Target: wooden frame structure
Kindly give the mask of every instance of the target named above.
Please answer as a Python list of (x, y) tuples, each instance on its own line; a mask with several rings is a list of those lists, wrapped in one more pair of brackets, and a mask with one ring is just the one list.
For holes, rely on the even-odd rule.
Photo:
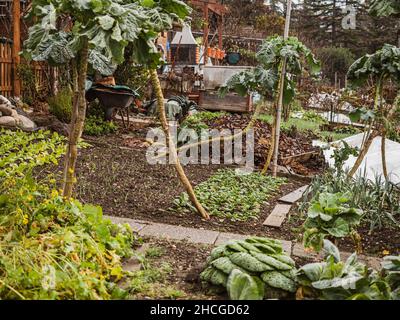
[(205, 22), (203, 31), (204, 35), (203, 41), (204, 47), (204, 64), (207, 64), (208, 55), (209, 37), (210, 30), (209, 25), (210, 12), (214, 12), (218, 17), (218, 46), (221, 51), (223, 47), (223, 34), (224, 16), (228, 11), (226, 7), (218, 2), (218, 0), (191, 0), (190, 4), (197, 7), (202, 8), (203, 12), (203, 18)]
[(13, 95), (17, 97), (21, 96), (21, 82), (18, 76), (18, 67), (21, 61), (20, 55), (21, 47), (21, 23), (22, 9), (26, 7), (29, 1), (11, 0), (0, 0), (0, 9), (1, 7), (0, 18), (1, 38), (0, 45), (0, 93), (9, 96)]
[[(24, 23), (23, 18), (29, 10), (31, 6), (31, 0), (0, 0), (0, 94), (9, 97), (21, 97), (24, 91), (22, 80), (18, 76), (18, 70), (21, 63), (21, 58), (20, 54), (22, 41), (27, 35), (28, 26)], [(48, 88), (48, 73), (49, 69), (47, 64), (35, 62), (29, 63), (35, 78), (36, 88), (38, 92)]]

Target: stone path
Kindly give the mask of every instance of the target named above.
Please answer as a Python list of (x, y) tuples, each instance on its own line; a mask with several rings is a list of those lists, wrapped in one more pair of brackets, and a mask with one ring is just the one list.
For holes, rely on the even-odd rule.
[[(114, 223), (119, 224), (127, 223), (131, 226), (132, 230), (142, 236), (161, 238), (172, 240), (186, 240), (191, 243), (198, 244), (215, 245), (219, 245), (231, 240), (239, 240), (247, 238), (252, 235), (245, 235), (221, 232), (209, 230), (190, 228), (178, 226), (151, 222), (117, 217), (105, 216), (108, 218)], [(294, 243), (290, 241), (278, 239), (282, 244), (284, 251), (288, 254), (295, 257), (319, 260), (322, 260), (321, 256), (315, 253), (311, 253), (304, 250), (303, 245), (299, 243)], [(375, 269), (380, 268), (380, 260), (379, 258), (360, 255), (359, 260), (365, 263), (369, 266)], [(344, 260), (352, 254), (347, 252), (342, 252), (341, 255)]]
[(278, 203), (271, 213), (264, 222), (263, 225), (265, 226), (278, 228), (281, 227), (284, 221), (289, 213), (291, 208), (293, 204), (300, 200), (304, 192), (308, 188), (308, 184), (302, 187), (279, 199), (278, 202), (282, 202), (286, 204)]

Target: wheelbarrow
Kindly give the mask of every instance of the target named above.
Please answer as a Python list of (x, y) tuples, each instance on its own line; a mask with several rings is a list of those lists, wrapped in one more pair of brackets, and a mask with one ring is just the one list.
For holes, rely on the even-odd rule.
[[(128, 87), (124, 86), (117, 86), (107, 85), (95, 84), (86, 91), (86, 99), (90, 102), (97, 98), (104, 111), (104, 117), (106, 121), (111, 121), (113, 113), (115, 109), (127, 109), (135, 100), (138, 96), (136, 92)], [(129, 114), (128, 117), (129, 120)]]

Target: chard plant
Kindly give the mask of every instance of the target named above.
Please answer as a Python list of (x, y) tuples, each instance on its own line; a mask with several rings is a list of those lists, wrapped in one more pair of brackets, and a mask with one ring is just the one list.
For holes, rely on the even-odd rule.
[(347, 195), (339, 193), (334, 194), (325, 192), (317, 195), (315, 199), (312, 201), (307, 213), (307, 218), (303, 225), (305, 230), (303, 240), (304, 246), (307, 248), (311, 248), (317, 251), (321, 250), (323, 246), (324, 237), (342, 238), (351, 235), (357, 247), (357, 251), (361, 251), (360, 237), (355, 229), (359, 224), (363, 215), (363, 211), (361, 209), (353, 208), (349, 206), (350, 199)]
[(386, 136), (394, 117), (396, 116), (396, 104), (390, 105), (384, 102), (384, 98), (382, 92), (383, 87), (386, 82), (392, 81), (399, 85), (400, 77), (400, 49), (392, 45), (386, 44), (379, 50), (372, 54), (368, 54), (362, 57), (353, 63), (348, 72), (347, 78), (351, 87), (356, 88), (360, 87), (366, 84), (368, 80), (372, 79), (375, 84), (375, 95), (374, 110), (363, 108), (354, 110), (350, 115), (351, 121), (356, 122), (362, 120), (367, 124), (363, 144), (361, 147), (359, 155), (352, 169), (350, 170), (349, 175), (351, 178), (356, 173), (365, 157), (373, 141), (379, 134), (382, 136), (381, 147), (383, 172), (386, 179), (388, 179), (388, 174), (386, 162)]
[[(264, 101), (272, 100), (274, 106), (273, 111), (275, 114), (279, 101), (281, 87), (283, 90), (282, 100), (286, 117), (288, 119), (290, 112), (290, 105), (293, 101), (296, 93), (296, 77), (301, 75), (307, 66), (311, 76), (320, 72), (320, 64), (311, 51), (295, 37), (290, 37), (286, 39), (280, 36), (273, 36), (264, 41), (256, 57), (258, 65), (252, 69), (243, 71), (235, 75), (220, 89), (220, 93), (223, 95), (230, 91), (234, 91), (243, 96), (253, 93), (258, 93)], [(275, 135), (272, 135), (268, 156), (264, 168), (263, 173), (265, 174), (271, 162), (274, 151), (275, 144), (277, 143)], [(275, 118), (272, 131), (275, 131), (276, 123)], [(282, 68), (285, 63), (285, 69)]]
[[(162, 125), (167, 136), (172, 153), (176, 155), (176, 151), (170, 138), (168, 125), (165, 113), (162, 93), (156, 70), (161, 61), (155, 42), (160, 32), (172, 29), (175, 23), (182, 24), (190, 12), (190, 7), (180, 0), (82, 0), (78, 1), (66, 0), (33, 0), (29, 16), (33, 20), (33, 25), (29, 30), (29, 36), (25, 43), (25, 57), (37, 61), (46, 61), (52, 65), (72, 64), (74, 89), (73, 107), (68, 146), (65, 158), (63, 181), (63, 194), (67, 197), (71, 197), (75, 180), (75, 167), (77, 159), (77, 146), (84, 127), (86, 109), (85, 90), (85, 85), (88, 69), (93, 69), (104, 75), (111, 75), (115, 70), (117, 65), (124, 61), (124, 52), (129, 43), (133, 46), (132, 61), (150, 69), (151, 79), (156, 92)], [(182, 168), (177, 157), (174, 157), (177, 172), (189, 195), (194, 205), (205, 219), (208, 215), (194, 195), (193, 189)]]

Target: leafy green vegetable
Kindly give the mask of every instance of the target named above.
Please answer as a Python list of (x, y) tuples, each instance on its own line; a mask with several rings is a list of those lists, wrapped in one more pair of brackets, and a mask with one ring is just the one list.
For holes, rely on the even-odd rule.
[(357, 261), (357, 256), (354, 252), (345, 262), (340, 261), (340, 256), (336, 247), (329, 240), (324, 240), (324, 246), (326, 254), (325, 262), (308, 264), (300, 268), (297, 273), (297, 278), (300, 285), (301, 292), (307, 292), (307, 297), (330, 300), (341, 300), (345, 299), (352, 300), (375, 300), (390, 299), (390, 288), (385, 281), (382, 280), (376, 272), (369, 269), (364, 265)]
[(385, 277), (385, 281), (387, 282), (391, 289), (392, 294), (391, 292), (392, 299), (396, 300), (400, 300), (400, 256), (386, 256), (383, 260), (382, 265)]
[(27, 134), (21, 131), (13, 131), (0, 129), (0, 183), (2, 178), (9, 176), (12, 177), (17, 176), (21, 177), (29, 173), (34, 167), (52, 163), (57, 163), (57, 159), (65, 152), (65, 138), (56, 133), (52, 133), (48, 131), (40, 131)]
[[(206, 181), (200, 184), (195, 187), (195, 193), (199, 201), (206, 209), (210, 215), (229, 219), (233, 221), (244, 221), (257, 218), (261, 209), (261, 205), (286, 181), (282, 178), (275, 178), (254, 172), (247, 175), (240, 175), (236, 174), (235, 170), (227, 169), (221, 169)], [(184, 211), (194, 210), (188, 197), (187, 193), (183, 193), (174, 203), (178, 211)]]
[[(264, 294), (271, 295), (281, 295), (287, 292), (292, 293), (297, 290), (295, 264), (293, 260), (283, 252), (282, 245), (279, 241), (272, 239), (254, 236), (241, 240), (232, 240), (213, 249), (210, 256), (207, 260), (207, 267), (200, 275), (201, 280), (212, 284), (226, 287), (229, 295), (231, 299), (248, 300), (258, 300), (263, 299)], [(258, 248), (268, 247), (268, 253), (253, 249)], [(227, 277), (227, 281), (225, 284), (225, 277)]]
[(307, 213), (307, 218), (303, 225), (305, 230), (303, 242), (305, 247), (310, 247), (318, 251), (320, 251), (323, 245), (323, 240), (326, 236), (330, 236), (340, 238), (349, 235), (360, 222), (363, 214), (363, 211), (359, 209), (349, 207), (348, 203), (350, 200), (347, 195), (339, 193), (334, 194), (325, 192), (326, 193), (321, 193), (312, 201)]
[(400, 80), (400, 49), (393, 45), (385, 44), (382, 49), (378, 50), (373, 54), (368, 54), (356, 60), (350, 68), (347, 76), (350, 83), (353, 87), (358, 87), (362, 85), (371, 77), (372, 77), (376, 80), (380, 79), (381, 82), (385, 78), (390, 78), (397, 82)]
[(262, 300), (264, 296), (264, 283), (261, 282), (259, 278), (252, 276), (237, 269), (234, 269), (229, 276), (227, 285), (228, 291), (229, 296), (231, 300)]
[(232, 90), (243, 96), (253, 92), (259, 93), (263, 98), (274, 97), (278, 91), (278, 84), (280, 75), (280, 67), (283, 61), (286, 60), (286, 71), (284, 85), (284, 104), (288, 105), (294, 100), (296, 83), (295, 76), (301, 75), (303, 68), (303, 62), (307, 65), (311, 74), (317, 74), (320, 70), (320, 64), (310, 50), (295, 37), (289, 37), (286, 41), (283, 37), (277, 36), (273, 36), (264, 41), (259, 52), (257, 53), (256, 57), (258, 64), (255, 68), (243, 71), (233, 76), (220, 90), (220, 94), (223, 95)]
[[(89, 42), (89, 62), (93, 69), (105, 75), (110, 75), (115, 69), (116, 65), (122, 62), (124, 58), (124, 49), (130, 43), (139, 50), (134, 51), (135, 62), (151, 66), (155, 66), (160, 63), (160, 57), (154, 44), (159, 32), (172, 29), (174, 22), (181, 23), (191, 11), (190, 7), (180, 0), (156, 1), (102, 0), (75, 1), (69, 0), (63, 1), (53, 0), (34, 0), (28, 18), (35, 18), (36, 23), (29, 29), (29, 36), (25, 44), (25, 57), (37, 61), (46, 61), (56, 65), (68, 63), (71, 59), (76, 57), (82, 46), (82, 40), (86, 38)], [(57, 19), (65, 16), (73, 16), (73, 27), (68, 31), (58, 29)]]

